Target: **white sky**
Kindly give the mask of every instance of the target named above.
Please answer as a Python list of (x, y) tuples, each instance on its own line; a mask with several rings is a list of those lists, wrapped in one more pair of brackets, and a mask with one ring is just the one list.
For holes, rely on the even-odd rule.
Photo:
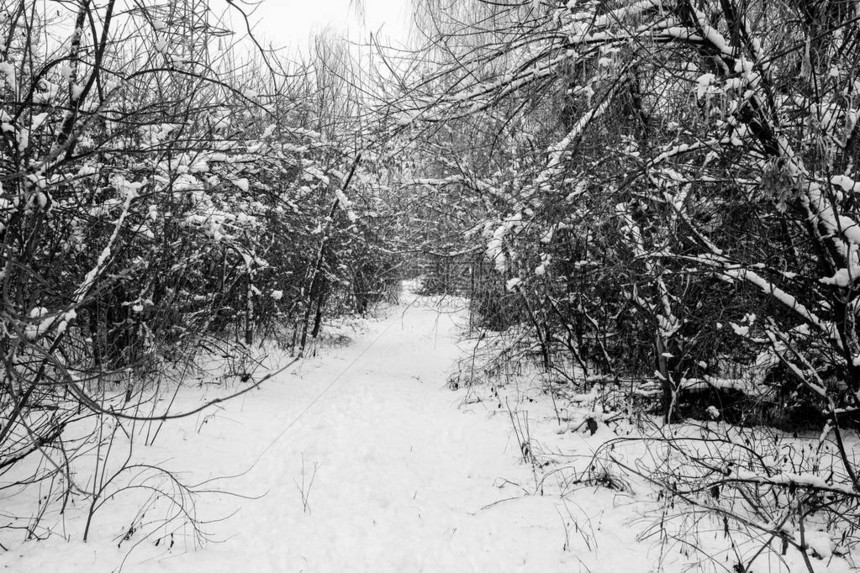
[[(263, 47), (284, 48), (288, 56), (308, 49), (313, 36), (328, 29), (333, 35), (346, 37), (359, 44), (367, 43), (371, 33), (385, 44), (396, 45), (405, 43), (411, 19), (411, 0), (358, 0), (364, 7), (360, 14), (350, 0), (233, 0), (236, 6), (240, 6), (250, 17), (256, 39)], [(234, 39), (241, 39), (245, 34), (245, 22), (235, 7), (230, 7), (225, 0), (203, 0), (210, 9), (214, 18), (225, 18), (221, 23), (235, 33)], [(42, 4), (66, 16), (54, 22), (55, 32), (62, 38), (69, 38), (76, 8), (51, 2)], [(124, 0), (130, 6), (134, 0)]]
[(363, 19), (350, 4), (350, 0), (263, 0), (252, 17), (256, 23), (255, 34), (264, 46), (270, 43), (275, 47), (286, 47), (291, 49), (302, 49), (308, 46), (309, 37), (328, 28), (337, 35), (347, 36), (354, 41), (366, 41), (371, 33), (396, 41), (404, 39), (408, 28), (409, 0), (363, 0), (364, 6)]

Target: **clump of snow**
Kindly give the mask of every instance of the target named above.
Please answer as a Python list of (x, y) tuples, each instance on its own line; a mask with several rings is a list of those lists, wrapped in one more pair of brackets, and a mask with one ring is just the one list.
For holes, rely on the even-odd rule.
[(800, 544), (804, 540), (807, 547), (812, 551), (813, 557), (820, 559), (829, 559), (833, 554), (835, 544), (827, 532), (819, 530), (805, 530), (802, 539), (799, 531), (795, 532), (794, 538), (796, 543)]
[(244, 192), (248, 192), (249, 188), (249, 183), (248, 179), (244, 178), (238, 178), (231, 181), (237, 187)]
[(35, 307), (28, 313), (28, 317), (32, 321), (25, 326), (24, 331), (25, 338), (29, 340), (34, 340), (49, 330), (55, 320), (48, 316), (49, 312), (47, 308), (43, 307)]
[(713, 73), (706, 73), (697, 78), (697, 90), (696, 94), (698, 99), (702, 99), (708, 92), (709, 88), (716, 78)]
[(34, 307), (28, 314), (28, 318), (40, 318), (47, 315), (49, 312), (47, 308), (43, 307)]
[(820, 283), (841, 287), (845, 287), (849, 286), (854, 278), (857, 278), (860, 267), (855, 266), (853, 274), (848, 268), (840, 268), (832, 275), (828, 277), (819, 278)]
[(6, 61), (0, 61), (0, 77), (5, 85), (13, 89), (16, 84), (16, 73), (14, 65), (10, 62)]
[(349, 209), (351, 202), (343, 192), (341, 189), (335, 190), (335, 194), (338, 200), (340, 206), (345, 209)]
[(852, 179), (844, 175), (837, 175), (832, 177), (830, 181), (832, 185), (839, 187), (846, 192), (856, 192), (860, 193), (860, 183), (856, 182)]

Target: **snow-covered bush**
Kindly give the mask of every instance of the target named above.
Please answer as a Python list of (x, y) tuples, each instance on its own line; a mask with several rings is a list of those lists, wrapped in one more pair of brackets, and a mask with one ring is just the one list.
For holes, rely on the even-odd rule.
[[(834, 557), (850, 555), (860, 542), (860, 497), (841, 459), (842, 440), (829, 425), (820, 436), (804, 435), (800, 437), (764, 428), (745, 428), (712, 421), (678, 426), (669, 431), (652, 428), (651, 436), (643, 439), (627, 437), (609, 440), (598, 449), (584, 473), (584, 479), (599, 480), (609, 469), (616, 479), (657, 489), (657, 503), (648, 514), (653, 524), (641, 535), (658, 543), (661, 556), (677, 550), (685, 554), (692, 553), (700, 563), (730, 563), (735, 571), (755, 571), (763, 562), (781, 562), (790, 548), (800, 553), (808, 571), (817, 570), (813, 563), (828, 562)], [(716, 548), (713, 541), (720, 538), (731, 540), (732, 552)], [(719, 418), (719, 410), (712, 408), (712, 418)]]
[(93, 441), (103, 444), (101, 428), (112, 420), (123, 434), (134, 421), (163, 421), (170, 412), (141, 413), (142, 404), (155, 400), (161, 382), (179, 383), (199, 351), (240, 356), (264, 336), (292, 331), (290, 344), (300, 355), (308, 332), (316, 336), (326, 315), (362, 310), (396, 288), (398, 255), (383, 248), (379, 222), (389, 216), (374, 161), (358, 162), (362, 135), (355, 126), (360, 102), (337, 87), (350, 86), (347, 75), (323, 81), (328, 62), (310, 62), (279, 73), (266, 58), (238, 69), (236, 53), (214, 48), (229, 31), (218, 28), (205, 3), (177, 2), (155, 5), (85, 2), (59, 11), (28, 0), (2, 10), (4, 48), (0, 53), (0, 232), (3, 252), (0, 286), (3, 293), (0, 388), (0, 473), (32, 457), (46, 457), (29, 482), (56, 477), (65, 493), (81, 493), (67, 471), (78, 452), (62, 438), (65, 428), (94, 417)]
[[(548, 371), (566, 371), (568, 381), (625, 380), (631, 399), (652, 396), (666, 423), (716, 404), (733, 421), (798, 423), (826, 426), (837, 434), (855, 426), (860, 407), (860, 330), (857, 325), (860, 213), (855, 195), (860, 189), (860, 99), (856, 74), (858, 14), (851, 3), (692, 2), (687, 0), (510, 3), (426, 1), (421, 12), (430, 41), (421, 57), (439, 65), (422, 67), (391, 108), (403, 135), (430, 134), (428, 147), (450, 176), (466, 182), (483, 209), (481, 217), (451, 225), (496, 268), (497, 281), (482, 281), (480, 298), (495, 303), (508, 297), (521, 301), (497, 326), (529, 329), (530, 337), (518, 339)], [(835, 451), (844, 489), (834, 493), (841, 508), (852, 508), (859, 487), (857, 462), (850, 451)], [(443, 195), (446, 181), (428, 182)]]
[[(427, 48), (430, 56), (445, 63), (421, 76), (393, 105), (403, 132), (413, 138), (417, 125), (433, 126), (431, 149), (448, 174), (427, 182), (443, 194), (451, 177), (468, 182), (487, 215), (459, 226), (497, 269), (501, 280), (482, 284), (503, 300), (513, 280), (532, 310), (511, 319), (531, 325), (547, 352), (577, 353), (581, 367), (651, 378), (662, 384), (662, 411), (668, 419), (686, 396), (703, 390), (740, 392), (756, 402), (772, 399), (775, 407), (816, 405), (854, 413), (858, 407), (854, 277), (858, 138), (853, 44), (842, 41), (857, 29), (853, 9), (841, 6), (804, 11), (790, 4), (766, 10), (760, 5), (725, 3), (703, 6), (683, 1), (626, 4), (547, 3), (500, 6), (461, 2), (442, 13), (429, 1), (425, 15), (445, 38)], [(450, 122), (455, 132), (437, 127)], [(735, 377), (739, 366), (750, 372)]]

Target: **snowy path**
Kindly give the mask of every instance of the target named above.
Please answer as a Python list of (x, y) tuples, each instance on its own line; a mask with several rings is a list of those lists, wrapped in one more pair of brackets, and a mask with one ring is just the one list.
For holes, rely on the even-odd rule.
[[(325, 350), (322, 356), (309, 358), (240, 401), (228, 404), (223, 410), (175, 429), (146, 454), (154, 459), (172, 458), (171, 467), (195, 470), (183, 476), (190, 482), (253, 469), (221, 486), (226, 490), (264, 497), (248, 500), (219, 495), (206, 496), (200, 508), (201, 515), (214, 519), (238, 510), (231, 518), (204, 527), (223, 543), (208, 544), (202, 551), (163, 551), (147, 541), (127, 560), (124, 571), (238, 572), (350, 571), (397, 572), (428, 571), (570, 571), (576, 560), (562, 549), (565, 532), (554, 501), (547, 497), (505, 501), (523, 492), (505, 480), (527, 484), (532, 479), (529, 467), (519, 462), (507, 416), (491, 415), (482, 404), (471, 410), (458, 407), (463, 397), (445, 389), (445, 380), (460, 352), (455, 343), (457, 315), (414, 304), (407, 312), (397, 308), (346, 347)], [(65, 571), (108, 571), (129, 549), (112, 543), (50, 543), (67, 557)], [(130, 510), (117, 502), (114, 519), (96, 523), (95, 536), (108, 540), (129, 523)], [(46, 553), (28, 545), (12, 570), (35, 570)], [(304, 511), (301, 488), (303, 478), (309, 507)]]
[[(458, 397), (442, 388), (456, 354), (452, 318), (429, 309), (414, 308), (402, 315), (394, 314), (360, 341), (331, 360), (310, 365), (303, 377), (303, 398), (285, 413), (286, 420), (347, 366), (346, 374), (268, 452), (254, 473), (271, 493), (255, 507), (244, 507), (247, 528), (236, 546), (247, 546), (249, 558), (264, 553), (267, 570), (479, 571), (494, 570), (502, 563), (534, 563), (532, 552), (543, 552), (538, 539), (545, 531), (540, 523), (510, 524), (500, 530), (496, 522), (471, 515), (487, 504), (512, 495), (493, 486), (499, 476), (517, 470), (515, 457), (507, 446), (509, 430), (502, 419), (488, 421), (485, 416), (464, 413), (456, 408)], [(318, 469), (309, 496), (309, 514), (303, 514), (299, 487), (303, 459), (307, 483), (316, 463)], [(264, 415), (264, 401), (252, 405)]]

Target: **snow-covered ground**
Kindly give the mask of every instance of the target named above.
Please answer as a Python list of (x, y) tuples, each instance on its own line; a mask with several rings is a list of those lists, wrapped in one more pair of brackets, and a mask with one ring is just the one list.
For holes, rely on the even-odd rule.
[[(562, 563), (576, 560), (561, 551), (565, 536), (553, 502), (490, 504), (518, 493), (507, 481), (530, 480), (530, 469), (518, 462), (518, 447), (511, 447), (509, 420), (484, 411), (458, 408), (463, 397), (445, 388), (446, 379), (460, 353), (456, 341), (462, 310), (448, 304), (440, 311), (411, 296), (403, 306), (387, 310), (382, 320), (367, 322), (348, 345), (324, 348), (255, 391), (218, 409), (164, 427), (154, 447), (137, 446), (137, 454), (177, 471), (184, 483), (196, 483), (223, 476), (239, 476), (213, 483), (212, 487), (254, 499), (216, 493), (202, 494), (197, 508), (200, 519), (211, 522), (202, 527), (214, 541), (195, 551), (192, 536), (150, 537), (128, 554), (145, 530), (133, 533), (120, 544), (137, 514), (132, 494), (117, 496), (96, 514), (88, 543), (81, 543), (84, 511), (75, 507), (52, 525), (56, 535), (42, 542), (29, 542), (0, 555), (0, 566), (13, 571), (111, 571), (125, 559), (124, 571), (430, 571), (567, 570)], [(179, 411), (207, 398), (198, 388), (189, 388), (179, 397)]]
[[(185, 484), (202, 484), (195, 511), (209, 542), (198, 548), (192, 530), (179, 519), (158, 530), (165, 506), (162, 498), (141, 518), (137, 504), (149, 491), (120, 492), (95, 514), (88, 543), (81, 542), (86, 508), (72, 507), (62, 515), (49, 515), (42, 524), (55, 534), (40, 542), (0, 539), (11, 551), (0, 552), (0, 569), (7, 571), (89, 571), (170, 572), (508, 572), (621, 572), (697, 570), (702, 554), (680, 542), (643, 535), (658, 516), (661, 505), (650, 492), (575, 482), (576, 470), (604, 440), (617, 436), (603, 423), (592, 431), (560, 424), (550, 400), (534, 387), (451, 391), (445, 383), (465, 350), (456, 345), (465, 314), (462, 301), (431, 301), (407, 293), (402, 305), (385, 310), (381, 319), (340, 328), (353, 339), (347, 345), (323, 345), (312, 355), (238, 400), (164, 427), (154, 445), (136, 447), (136, 455), (173, 470)], [(183, 389), (177, 400), (178, 409), (189, 409), (224, 389), (205, 386)], [(785, 562), (763, 558), (754, 571), (801, 570), (803, 563), (790, 554)], [(716, 553), (721, 530), (698, 534)], [(847, 561), (837, 559), (816, 564), (834, 571), (848, 570)], [(709, 570), (733, 570), (730, 554)], [(287, 363), (287, 356), (272, 356), (270, 366)], [(533, 452), (524, 452), (521, 444), (524, 434)], [(14, 514), (9, 498), (1, 513)]]

